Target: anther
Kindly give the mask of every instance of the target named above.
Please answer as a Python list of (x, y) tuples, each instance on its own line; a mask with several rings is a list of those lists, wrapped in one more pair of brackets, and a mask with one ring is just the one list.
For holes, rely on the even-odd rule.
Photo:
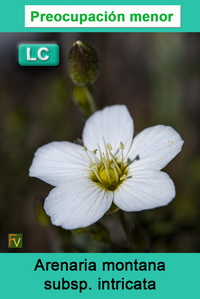
[(120, 177), (120, 181), (121, 181), (127, 178), (127, 176), (128, 175), (124, 174)]
[(122, 151), (125, 147), (123, 143), (121, 141), (120, 143), (120, 148)]
[(107, 143), (107, 148), (110, 150), (112, 150), (112, 147), (110, 143)]

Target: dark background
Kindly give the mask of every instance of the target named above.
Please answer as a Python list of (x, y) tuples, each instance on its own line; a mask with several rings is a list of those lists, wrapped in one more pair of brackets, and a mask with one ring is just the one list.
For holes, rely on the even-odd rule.
[[(200, 252), (200, 141), (199, 135), (200, 125), (199, 113), (200, 107), (200, 35), (191, 33), (81, 33), (53, 33), (0, 33), (0, 194), (0, 252), (7, 252), (196, 252)], [(126, 105), (134, 119), (136, 133), (147, 127), (159, 124), (170, 125), (180, 133), (185, 142), (182, 152), (164, 169), (171, 177), (175, 183), (177, 193), (176, 197), (168, 206), (135, 213), (124, 213), (128, 229), (128, 235), (126, 235), (119, 221), (119, 213), (109, 216), (105, 215), (101, 221), (86, 230), (68, 231), (52, 226), (43, 210), (43, 201), (52, 187), (37, 179), (28, 177), (28, 171), (37, 148), (49, 142), (63, 140), (73, 141), (81, 136), (85, 118), (73, 102), (71, 94), (72, 86), (67, 73), (67, 58), (71, 43), (78, 38), (87, 42), (97, 51), (101, 65), (101, 73), (94, 85), (95, 96), (98, 108), (118, 103)], [(57, 42), (61, 49), (61, 58), (59, 67), (23, 67), (18, 65), (17, 60), (18, 43)], [(7, 247), (7, 233), (23, 233), (23, 248), (14, 250)]]

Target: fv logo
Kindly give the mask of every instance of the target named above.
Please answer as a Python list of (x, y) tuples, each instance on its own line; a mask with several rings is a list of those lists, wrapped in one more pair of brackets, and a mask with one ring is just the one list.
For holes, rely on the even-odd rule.
[(22, 234), (16, 234), (12, 233), (14, 234), (8, 234), (8, 248), (22, 248), (23, 242), (23, 238)]

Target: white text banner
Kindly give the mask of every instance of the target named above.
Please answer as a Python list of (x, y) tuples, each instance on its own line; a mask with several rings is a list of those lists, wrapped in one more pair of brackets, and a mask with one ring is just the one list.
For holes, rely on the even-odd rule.
[(25, 27), (30, 28), (104, 28), (121, 28), (119, 27), (128, 28), (170, 28), (181, 27), (181, 5), (105, 5), (51, 5), (25, 5)]

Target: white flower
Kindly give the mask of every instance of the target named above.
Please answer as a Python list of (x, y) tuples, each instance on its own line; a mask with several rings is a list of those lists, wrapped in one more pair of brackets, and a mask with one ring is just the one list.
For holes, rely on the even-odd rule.
[(44, 207), (46, 212), (51, 218), (52, 224), (68, 229), (72, 229), (89, 226), (100, 219), (111, 206), (112, 202), (124, 211), (137, 211), (154, 208), (168, 204), (175, 196), (175, 188), (173, 182), (168, 175), (160, 170), (168, 164), (181, 150), (183, 142), (179, 134), (172, 128), (168, 126), (159, 125), (145, 129), (132, 140), (134, 130), (133, 121), (126, 107), (122, 105), (115, 105), (96, 112), (87, 120), (83, 132), (83, 139), (84, 147), (79, 145), (68, 142), (53, 142), (43, 146), (36, 151), (30, 170), (30, 176), (38, 178), (56, 187), (49, 194), (45, 201)]

